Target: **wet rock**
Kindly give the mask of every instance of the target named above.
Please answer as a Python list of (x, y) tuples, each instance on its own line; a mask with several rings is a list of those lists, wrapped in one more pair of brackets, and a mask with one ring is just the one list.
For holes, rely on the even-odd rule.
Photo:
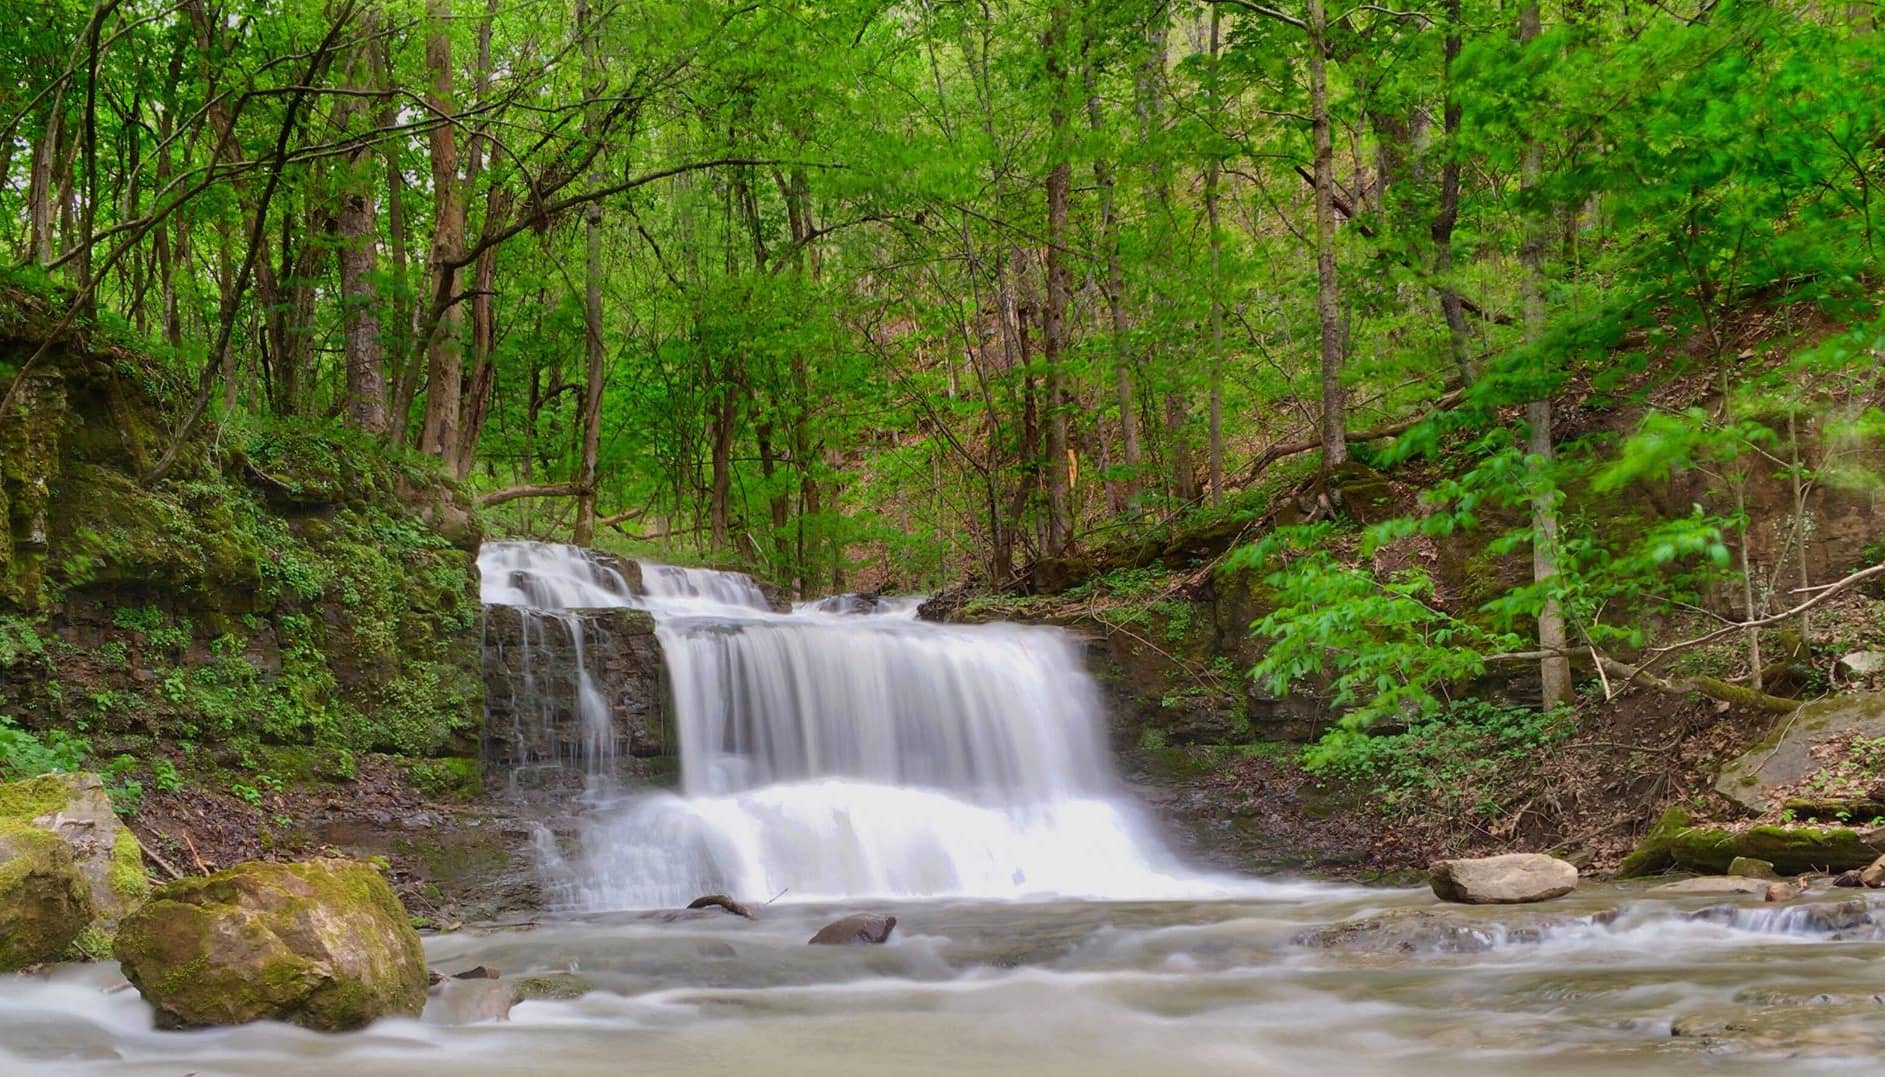
[(1779, 877), (1772, 863), (1767, 861), (1745, 856), (1737, 856), (1731, 861), (1725, 874), (1747, 878), (1773, 880)]
[(1675, 868), (1698, 872), (1723, 873), (1737, 860), (1758, 860), (1770, 864), (1779, 875), (1794, 875), (1815, 871), (1835, 872), (1866, 866), (1885, 853), (1885, 833), (1840, 826), (1784, 826), (1766, 825), (1741, 828), (1692, 826), (1687, 812), (1673, 808), (1665, 814), (1617, 869), (1617, 879), (1635, 878)]
[(719, 908), (730, 914), (749, 919), (756, 919), (749, 907), (723, 894), (713, 894), (695, 898), (687, 907), (690, 911), (713, 907)]
[(1859, 888), (1864, 886), (1862, 871), (1858, 869), (1852, 869), (1840, 873), (1833, 879), (1833, 886), (1843, 888)]
[(507, 1020), (516, 997), (512, 987), (491, 976), (487, 978), (459, 979), (447, 979), (429, 991), (422, 1018), (428, 1023), (455, 1026)]
[(0, 819), (0, 973), (59, 958), (93, 919), (94, 909), (86, 881), (76, 865), (69, 847), (52, 833), (24, 824)]
[(1573, 865), (1546, 855), (1517, 853), (1484, 858), (1443, 860), (1435, 862), (1429, 869), (1429, 881), (1435, 895), (1445, 901), (1469, 904), (1513, 904), (1543, 901), (1570, 893), (1578, 884), (1578, 871)]
[(1653, 895), (1676, 896), (1766, 895), (1769, 884), (1766, 880), (1729, 876), (1685, 879), (1652, 887), (1646, 892)]
[(425, 1007), (427, 975), (419, 940), (387, 882), (371, 864), (341, 860), (318, 860), (295, 863), (247, 862), (206, 877), (179, 880), (161, 888), (122, 924), (113, 950), (126, 975), (155, 1009), (159, 1027), (226, 1025), (273, 1018), (328, 1032), (356, 1029), (386, 1015), (418, 1016)]
[(886, 941), (897, 924), (897, 917), (874, 914), (857, 914), (835, 921), (821, 929), (809, 940), (809, 944), (820, 945), (868, 944), (880, 944)]
[(1764, 901), (1772, 903), (1791, 901), (1800, 896), (1802, 889), (1794, 884), (1781, 881), (1769, 882), (1764, 893)]
[(583, 977), (570, 973), (550, 973), (521, 977), (505, 981), (509, 985), (514, 1002), (541, 1000), (571, 1000), (582, 997), (594, 990), (593, 984)]
[(1867, 866), (1859, 871), (1859, 882), (1861, 886), (1868, 888), (1878, 888), (1885, 887), (1885, 855), (1882, 855)]
[(69, 848), (72, 861), (88, 887), (97, 929), (107, 934), (116, 928), (118, 921), (149, 894), (149, 884), (143, 865), (143, 852), (135, 836), (116, 816), (102, 781), (96, 774), (84, 773), (48, 774), (17, 782), (0, 784), (0, 822), (26, 823), (57, 836)]
[(479, 965), (472, 968), (452, 975), (453, 979), (461, 980), (484, 979), (495, 980), (500, 978), (499, 971), (484, 965)]
[(1468, 954), (1485, 952), (1502, 945), (1538, 944), (1553, 930), (1590, 924), (1606, 924), (1615, 920), (1619, 912), (1613, 908), (1585, 917), (1538, 914), (1503, 914), (1497, 919), (1476, 919), (1463, 911), (1413, 909), (1354, 919), (1301, 932), (1291, 940), (1298, 946), (1367, 954), (1414, 954), (1421, 953)]

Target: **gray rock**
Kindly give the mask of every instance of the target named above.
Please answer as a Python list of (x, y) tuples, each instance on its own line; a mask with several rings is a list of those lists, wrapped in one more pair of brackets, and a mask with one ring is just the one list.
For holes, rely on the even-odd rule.
[(1445, 901), (1469, 904), (1513, 904), (1543, 901), (1570, 893), (1578, 884), (1578, 870), (1570, 863), (1542, 854), (1515, 853), (1485, 858), (1440, 860), (1429, 868), (1429, 882), (1436, 896)]
[(1862, 650), (1850, 653), (1840, 658), (1838, 664), (1842, 671), (1850, 676), (1869, 677), (1885, 673), (1885, 651), (1871, 650)]
[(1821, 761), (1813, 756), (1812, 749), (1827, 739), (1848, 732), (1867, 737), (1885, 736), (1885, 693), (1850, 693), (1805, 704), (1790, 715), (1778, 717), (1772, 733), (1743, 755), (1726, 765), (1715, 784), (1716, 791), (1757, 815), (1780, 807), (1771, 791), (1797, 782), (1822, 768)]
[(1746, 856), (1737, 856), (1731, 862), (1725, 874), (1753, 879), (1776, 880), (1779, 876), (1771, 862)]

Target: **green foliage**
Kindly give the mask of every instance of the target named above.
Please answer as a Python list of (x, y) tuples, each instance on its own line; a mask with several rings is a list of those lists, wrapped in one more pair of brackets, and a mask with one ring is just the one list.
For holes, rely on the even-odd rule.
[(72, 772), (80, 769), (91, 750), (90, 741), (60, 730), (49, 730), (37, 733), (20, 728), (10, 716), (0, 714), (0, 781), (13, 781), (48, 773)]
[(38, 631), (38, 626), (30, 619), (11, 614), (0, 614), (0, 669), (43, 655), (45, 651), (45, 643)]
[(1411, 722), (1403, 732), (1371, 737), (1348, 737), (1326, 740), (1311, 748), (1306, 761), (1312, 767), (1361, 784), (1373, 791), (1382, 810), (1391, 813), (1413, 805), (1438, 818), (1452, 813), (1491, 816), (1503, 813), (1516, 776), (1535, 771), (1538, 754), (1567, 739), (1575, 730), (1575, 717), (1569, 710), (1540, 711), (1533, 708), (1462, 699)]

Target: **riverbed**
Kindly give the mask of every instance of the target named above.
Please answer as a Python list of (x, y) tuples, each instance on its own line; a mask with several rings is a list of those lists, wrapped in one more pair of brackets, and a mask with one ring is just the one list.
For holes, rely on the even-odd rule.
[[(385, 1020), (359, 1033), (327, 1036), (273, 1023), (187, 1033), (154, 1031), (148, 1008), (107, 962), (0, 980), (0, 1072), (76, 1074), (643, 1074), (835, 1077), (950, 1074), (1108, 1075), (1762, 1073), (1877, 1073), (1885, 1053), (1885, 899), (1832, 890), (1784, 909), (1755, 902), (1652, 897), (1639, 885), (1588, 883), (1573, 896), (1535, 907), (1478, 909), (1438, 905), (1425, 890), (1374, 890), (1309, 883), (1256, 883), (1234, 898), (1204, 901), (899, 903), (765, 906), (754, 922), (719, 913), (620, 912), (433, 936), (425, 943), (431, 966), (447, 974), (483, 963), (511, 978), (535, 972), (574, 972), (594, 988), (577, 1000), (520, 1002), (505, 1022), (450, 1027), (419, 1020)], [(836, 914), (865, 909), (895, 913), (900, 926), (885, 946), (807, 947), (806, 938)]]

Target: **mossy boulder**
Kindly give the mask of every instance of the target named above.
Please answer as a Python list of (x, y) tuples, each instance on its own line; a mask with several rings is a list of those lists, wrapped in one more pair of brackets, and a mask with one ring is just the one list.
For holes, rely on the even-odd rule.
[(0, 973), (60, 958), (92, 921), (94, 913), (89, 889), (74, 860), (71, 849), (58, 836), (29, 824), (0, 819)]
[(356, 1029), (386, 1015), (419, 1016), (426, 1002), (426, 969), (419, 939), (393, 891), (375, 867), (361, 862), (327, 859), (293, 863), (248, 862), (206, 877), (181, 880), (161, 888), (121, 925), (113, 951), (126, 975), (155, 1009), (158, 1025), (171, 1028), (237, 1024), (263, 1019), (280, 1020), (327, 1032)]
[(1737, 860), (1763, 861), (1779, 874), (1791, 875), (1814, 871), (1836, 872), (1865, 866), (1885, 852), (1885, 834), (1846, 827), (1794, 827), (1767, 825), (1739, 829), (1690, 825), (1689, 813), (1673, 808), (1663, 816), (1618, 868), (1617, 878), (1636, 878), (1675, 868), (1710, 874), (1725, 874)]
[(17, 782), (0, 784), (0, 822), (26, 823), (53, 834), (68, 846), (72, 860), (88, 886), (98, 930), (108, 934), (129, 911), (144, 900), (150, 891), (141, 848), (135, 835), (116, 816), (103, 783), (96, 774), (82, 773), (48, 774)]

